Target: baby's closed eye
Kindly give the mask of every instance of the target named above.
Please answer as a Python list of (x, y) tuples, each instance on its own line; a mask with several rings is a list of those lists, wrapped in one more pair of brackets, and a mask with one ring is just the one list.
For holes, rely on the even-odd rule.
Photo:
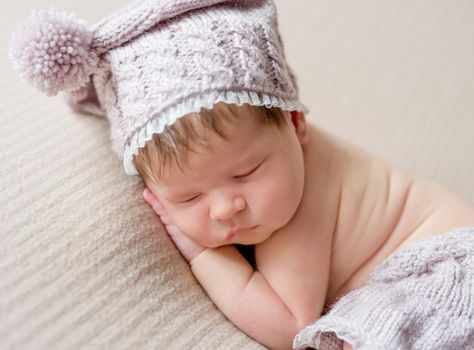
[(183, 199), (180, 199), (180, 200), (176, 202), (178, 203), (189, 203), (196, 199), (200, 196), (200, 194), (196, 194), (194, 195), (187, 196)]
[(264, 161), (262, 161), (259, 163), (254, 167), (250, 170), (240, 175), (237, 175), (233, 177), (236, 179), (241, 179), (249, 176), (253, 174), (260, 168)]

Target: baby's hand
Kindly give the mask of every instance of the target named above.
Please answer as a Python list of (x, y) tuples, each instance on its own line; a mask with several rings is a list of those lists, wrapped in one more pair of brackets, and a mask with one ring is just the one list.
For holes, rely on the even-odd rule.
[(143, 193), (143, 197), (148, 204), (152, 207), (155, 212), (160, 218), (161, 222), (163, 223), (168, 234), (180, 252), (185, 258), (189, 263), (202, 252), (207, 248), (200, 245), (190, 238), (185, 235), (177, 226), (173, 224), (169, 216), (154, 194), (146, 187)]
[(343, 350), (353, 350), (352, 346), (346, 342), (343, 342)]

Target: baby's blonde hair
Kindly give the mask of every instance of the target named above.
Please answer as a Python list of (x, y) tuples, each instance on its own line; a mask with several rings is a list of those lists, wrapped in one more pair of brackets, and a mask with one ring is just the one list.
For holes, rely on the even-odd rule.
[(273, 126), (282, 131), (287, 123), (284, 112), (279, 108), (267, 108), (263, 106), (252, 106), (247, 104), (240, 106), (233, 104), (225, 104), (221, 102), (214, 105), (213, 109), (203, 109), (198, 113), (192, 113), (181, 118), (170, 126), (166, 126), (162, 133), (153, 135), (152, 139), (148, 141), (133, 159), (133, 163), (144, 183), (158, 183), (165, 172), (173, 162), (181, 169), (186, 162), (186, 158), (189, 151), (193, 151), (193, 146), (197, 145), (208, 146), (205, 134), (202, 130), (212, 131), (224, 139), (229, 139), (224, 130), (225, 123), (237, 123), (244, 118), (243, 114), (248, 113), (247, 117), (254, 117), (258, 123)]

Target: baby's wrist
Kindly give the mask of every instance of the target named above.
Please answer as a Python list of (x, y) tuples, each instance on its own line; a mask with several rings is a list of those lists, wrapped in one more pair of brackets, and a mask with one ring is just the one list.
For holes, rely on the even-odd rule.
[(195, 265), (197, 261), (201, 260), (203, 260), (199, 258), (201, 258), (210, 250), (214, 248), (209, 248), (203, 247), (203, 249), (199, 252), (192, 258), (189, 261), (190, 266), (193, 267), (193, 265)]

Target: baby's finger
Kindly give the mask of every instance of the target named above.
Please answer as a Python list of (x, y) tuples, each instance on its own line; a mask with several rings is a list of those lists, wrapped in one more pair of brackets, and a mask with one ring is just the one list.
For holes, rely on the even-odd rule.
[(152, 207), (156, 214), (158, 214), (160, 216), (164, 214), (164, 212), (163, 208), (156, 197), (154, 196), (152, 192), (147, 189), (146, 188), (143, 192), (143, 197), (148, 204)]
[(160, 215), (160, 219), (163, 224), (168, 225), (172, 224), (172, 222), (168, 215), (167, 215), (165, 211), (164, 213)]
[(167, 225), (172, 224), (172, 221), (163, 207), (156, 196), (147, 188), (143, 191), (143, 196), (146, 202), (152, 207), (155, 212), (160, 218), (163, 224)]
[(156, 199), (156, 198), (151, 191), (147, 188), (145, 188), (142, 195), (146, 202), (152, 205), (152, 204)]

